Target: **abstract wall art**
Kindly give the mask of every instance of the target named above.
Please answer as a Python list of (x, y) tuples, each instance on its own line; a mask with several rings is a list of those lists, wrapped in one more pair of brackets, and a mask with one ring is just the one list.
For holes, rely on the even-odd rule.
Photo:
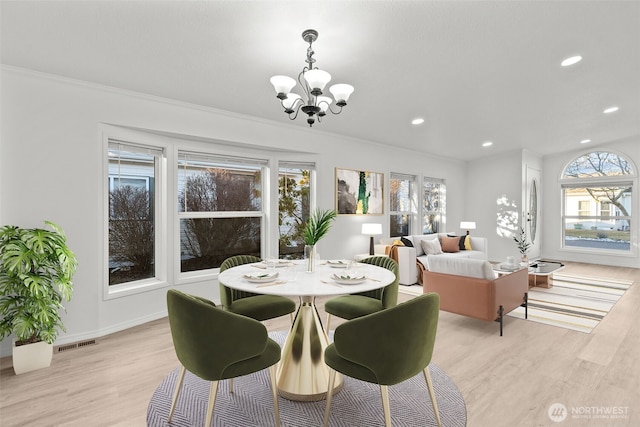
[(384, 174), (375, 172), (336, 168), (336, 209), (339, 214), (361, 214), (382, 215), (384, 212), (383, 196), (384, 192)]

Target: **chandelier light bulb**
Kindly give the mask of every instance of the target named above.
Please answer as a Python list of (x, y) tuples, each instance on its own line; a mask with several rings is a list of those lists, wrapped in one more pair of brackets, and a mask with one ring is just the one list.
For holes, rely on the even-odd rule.
[(354, 90), (353, 86), (346, 84), (335, 84), (329, 88), (336, 101), (336, 105), (341, 106), (345, 106), (350, 96)]
[(294, 107), (297, 101), (302, 99), (301, 98), (300, 96), (294, 93), (289, 93), (287, 97), (286, 98), (282, 100), (282, 104), (285, 109), (285, 112), (290, 112), (288, 113), (294, 112)]
[(292, 78), (287, 76), (279, 75), (271, 77), (270, 81), (274, 87), (278, 98), (281, 99), (285, 99), (287, 95), (288, 95), (296, 84), (296, 81)]
[(333, 101), (334, 100), (329, 97), (325, 96), (318, 96), (317, 99), (317, 105), (320, 109), (320, 115), (326, 115), (326, 113), (328, 109)]
[(327, 72), (319, 69), (315, 69), (304, 72), (304, 78), (311, 89), (311, 94), (316, 95), (316, 96), (321, 95), (325, 87), (331, 79), (331, 75)]

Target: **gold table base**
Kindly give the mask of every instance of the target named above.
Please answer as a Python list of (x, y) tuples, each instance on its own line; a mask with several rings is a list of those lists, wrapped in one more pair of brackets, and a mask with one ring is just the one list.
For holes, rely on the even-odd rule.
[[(330, 343), (323, 327), (315, 305), (315, 297), (303, 296), (301, 300), (293, 325), (282, 348), (282, 355), (276, 377), (278, 391), (281, 396), (290, 400), (301, 401), (317, 401), (326, 399), (329, 380), (329, 368), (324, 361), (324, 350)], [(342, 387), (343, 383), (342, 376), (338, 374), (336, 378), (333, 393), (337, 393)]]

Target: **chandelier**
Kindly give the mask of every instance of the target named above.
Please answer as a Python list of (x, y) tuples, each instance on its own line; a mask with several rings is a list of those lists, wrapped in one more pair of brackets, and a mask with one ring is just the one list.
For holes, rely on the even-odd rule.
[(347, 100), (354, 90), (353, 86), (346, 84), (336, 84), (331, 86), (329, 90), (335, 99), (338, 110), (334, 111), (331, 106), (333, 99), (327, 96), (323, 96), (323, 90), (332, 78), (330, 74), (313, 66), (316, 61), (313, 57), (314, 53), (312, 43), (318, 38), (318, 31), (309, 28), (302, 33), (303, 40), (309, 44), (306, 60), (307, 64), (298, 76), (298, 80), (304, 92), (306, 100), (291, 91), (296, 84), (295, 80), (289, 76), (278, 75), (271, 77), (270, 81), (273, 85), (284, 110), (291, 120), (295, 120), (300, 110), (307, 114), (307, 122), (311, 128), (317, 117), (318, 123), (329, 112), (336, 115), (341, 113), (343, 107), (347, 105)]

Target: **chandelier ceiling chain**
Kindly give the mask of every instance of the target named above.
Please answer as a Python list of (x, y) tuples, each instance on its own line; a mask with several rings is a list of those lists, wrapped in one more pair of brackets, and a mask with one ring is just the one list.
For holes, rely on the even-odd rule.
[(301, 96), (291, 91), (296, 84), (295, 80), (291, 77), (280, 75), (273, 76), (270, 80), (285, 112), (291, 120), (295, 120), (300, 110), (307, 114), (307, 122), (311, 128), (317, 118), (319, 123), (328, 111), (336, 115), (341, 113), (343, 107), (347, 105), (347, 100), (354, 90), (353, 86), (346, 84), (336, 84), (328, 88), (336, 101), (335, 105), (340, 108), (335, 112), (331, 106), (333, 99), (327, 96), (323, 96), (323, 90), (331, 79), (331, 75), (327, 72), (313, 66), (316, 61), (312, 44), (318, 38), (318, 31), (309, 28), (302, 33), (303, 40), (309, 44), (305, 61), (307, 64), (298, 75), (298, 80), (307, 100), (303, 100)]

